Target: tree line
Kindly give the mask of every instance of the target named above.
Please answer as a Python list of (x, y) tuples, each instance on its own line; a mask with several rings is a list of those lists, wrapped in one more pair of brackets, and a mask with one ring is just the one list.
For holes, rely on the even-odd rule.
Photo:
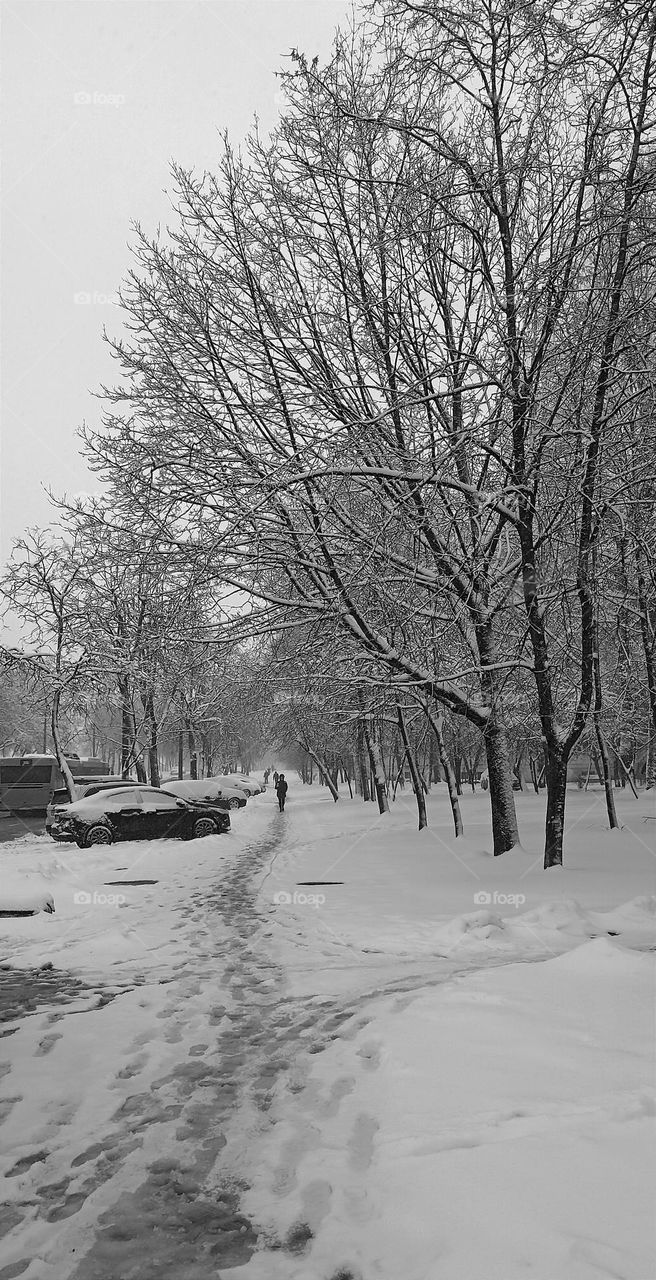
[(612, 816), (613, 753), (625, 762), (631, 733), (635, 761), (651, 778), (656, 730), (656, 639), (654, 359), (654, 4), (598, 0), (568, 9), (556, 3), (383, 0), (368, 7), (322, 68), (295, 51), (282, 81), (288, 103), (272, 136), (253, 131), (242, 154), (224, 140), (216, 172), (196, 175), (177, 166), (174, 223), (154, 237), (135, 229), (135, 264), (121, 292), (125, 333), (111, 343), (119, 372), (101, 429), (81, 431), (86, 457), (103, 481), (107, 497), (69, 514), (69, 539), (82, 530), (107, 545), (106, 574), (122, 573), (135, 544), (156, 587), (142, 621), (113, 619), (112, 654), (125, 653), (139, 634), (138, 692), (145, 722), (155, 724), (148, 675), (166, 648), (172, 671), (185, 671), (201, 645), (275, 672), (271, 691), (294, 665), (300, 691), (329, 690), (330, 721), (364, 736), (379, 718), (368, 752), (375, 786), (388, 787), (380, 736), (393, 731), (410, 761), (417, 718), (431, 718), (434, 742), (471, 733), (486, 756), (495, 854), (520, 842), (512, 780), (518, 741), (539, 742), (546, 784), (545, 867), (561, 863), (568, 764), (573, 752), (592, 736)]

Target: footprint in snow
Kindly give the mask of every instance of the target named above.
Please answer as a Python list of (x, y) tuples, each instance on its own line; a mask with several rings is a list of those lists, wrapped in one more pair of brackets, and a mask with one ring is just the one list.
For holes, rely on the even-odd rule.
[(104, 1152), (110, 1144), (104, 1144), (99, 1142), (93, 1144), (77, 1156), (71, 1162), (71, 1167), (77, 1167), (88, 1162)]
[(141, 1071), (148, 1061), (148, 1055), (144, 1053), (139, 1055), (119, 1070), (114, 1081), (110, 1087), (115, 1088), (120, 1087), (119, 1082), (126, 1079), (130, 1079)]
[(370, 1071), (375, 1071), (380, 1065), (381, 1054), (379, 1042), (370, 1041), (363, 1044), (357, 1051), (357, 1056), (361, 1058), (363, 1069)]
[(21, 1095), (0, 1099), (0, 1124), (2, 1124), (9, 1115), (15, 1104), (24, 1100)]
[(325, 1118), (333, 1118), (338, 1112), (342, 1099), (347, 1096), (353, 1091), (355, 1084), (355, 1077), (341, 1077), (333, 1082), (329, 1096), (322, 1108), (322, 1113)]
[(0, 1271), (0, 1280), (15, 1280), (25, 1272), (30, 1267), (32, 1259), (21, 1259), (4, 1267)]
[(322, 1222), (330, 1211), (332, 1198), (332, 1188), (329, 1182), (322, 1179), (315, 1179), (304, 1186), (302, 1190), (302, 1207), (300, 1216), (311, 1228), (313, 1235), (316, 1235)]
[(18, 1176), (31, 1168), (34, 1164), (46, 1161), (50, 1157), (50, 1152), (46, 1150), (40, 1150), (21, 1157), (6, 1174), (7, 1177), (13, 1177)]
[(317, 1138), (316, 1131), (307, 1126), (304, 1131), (285, 1143), (281, 1153), (282, 1159), (274, 1174), (272, 1189), (275, 1195), (282, 1197), (287, 1195), (297, 1186), (297, 1169), (300, 1162), (305, 1155), (316, 1146)]
[(365, 1113), (360, 1113), (357, 1117), (348, 1145), (349, 1165), (356, 1172), (365, 1172), (369, 1167), (373, 1157), (375, 1135), (379, 1127), (377, 1121), (371, 1116)]

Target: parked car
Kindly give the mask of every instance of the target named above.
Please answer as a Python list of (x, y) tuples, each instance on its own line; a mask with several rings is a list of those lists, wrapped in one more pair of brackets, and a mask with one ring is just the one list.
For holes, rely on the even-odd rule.
[(166, 790), (185, 799), (196, 800), (205, 800), (214, 803), (220, 808), (235, 810), (245, 806), (247, 802), (247, 797), (243, 789), (228, 784), (222, 776), (200, 779), (186, 779), (173, 781), (166, 784)]
[(243, 790), (249, 797), (263, 792), (267, 789), (255, 779), (249, 776), (237, 775), (227, 775), (222, 780), (227, 783)]
[(55, 839), (74, 841), (82, 848), (119, 841), (168, 837), (190, 839), (228, 831), (230, 827), (230, 818), (224, 810), (202, 801), (189, 801), (159, 788), (138, 785), (101, 791), (54, 810), (52, 830)]
[[(133, 787), (137, 785), (134, 779), (124, 779), (113, 777), (87, 782), (75, 782), (74, 787), (74, 800), (76, 801), (95, 794), (100, 791), (125, 787)], [(47, 833), (54, 839), (60, 839), (53, 832), (54, 811), (69, 803), (68, 792), (66, 788), (58, 788), (52, 792), (52, 797), (46, 808), (45, 828)]]

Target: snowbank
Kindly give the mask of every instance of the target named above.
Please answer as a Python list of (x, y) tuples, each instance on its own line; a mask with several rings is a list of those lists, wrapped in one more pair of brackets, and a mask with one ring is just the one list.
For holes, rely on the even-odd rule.
[(41, 912), (54, 913), (55, 909), (54, 899), (52, 894), (44, 883), (37, 877), (12, 875), (3, 873), (0, 885), (0, 914), (9, 913), (31, 914), (36, 915)]
[[(279, 1237), (300, 1221), (307, 1222), (315, 1236), (299, 1270), (276, 1270), (270, 1258), (254, 1259), (243, 1280), (320, 1280), (337, 1274), (395, 1280), (583, 1280), (612, 1275), (627, 1280), (647, 1280), (656, 1273), (653, 1195), (656, 1178), (654, 1070), (654, 955), (629, 952), (601, 937), (542, 964), (519, 964), (463, 976), (437, 988), (380, 1000), (361, 1027), (355, 1015), (342, 1038), (315, 1054), (298, 1099), (278, 1095), (246, 1208)], [(283, 1199), (271, 1191), (295, 1152), (293, 1190)]]
[(226, 863), (235, 858), (248, 842), (266, 828), (272, 808), (263, 796), (252, 799), (247, 807), (232, 813), (230, 833), (191, 841), (167, 840), (133, 841), (81, 850), (74, 844), (56, 843), (48, 836), (24, 836), (1, 845), (3, 899), (5, 886), (34, 885), (34, 894), (13, 895), (6, 900), (38, 903), (56, 898), (57, 914), (23, 918), (6, 918), (1, 922), (0, 963), (38, 968), (46, 963), (96, 979), (119, 967), (124, 975), (167, 974), (180, 955), (174, 926), (176, 909), (187, 900), (190, 892), (214, 884)]
[(292, 974), (293, 991), (316, 988), (317, 972), (325, 970), (326, 989), (333, 989), (337, 974), (325, 961), (368, 967), (375, 958), (392, 957), (422, 964), (442, 958), (479, 963), (487, 959), (549, 958), (600, 934), (618, 935), (633, 945), (656, 945), (656, 824), (643, 821), (652, 799), (616, 796), (622, 831), (608, 832), (602, 793), (569, 792), (564, 867), (543, 871), (544, 796), (516, 794), (523, 845), (498, 858), (491, 855), (489, 795), (462, 796), (465, 837), (455, 840), (445, 791), (437, 787), (428, 799), (429, 829), (416, 831), (412, 800), (402, 797), (387, 815), (379, 816), (372, 806), (343, 796), (335, 806), (325, 794), (293, 790), (288, 804), (293, 841), (274, 857), (262, 889), (263, 908), (269, 912), (276, 942), (285, 950), (292, 944), (308, 951), (308, 964), (297, 965)]

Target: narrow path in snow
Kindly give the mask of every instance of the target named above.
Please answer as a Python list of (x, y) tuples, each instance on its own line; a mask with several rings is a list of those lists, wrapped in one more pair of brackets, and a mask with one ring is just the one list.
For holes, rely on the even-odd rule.
[[(280, 1075), (295, 1073), (292, 1089), (302, 1088), (302, 1056), (318, 1052), (354, 1014), (327, 1000), (289, 999), (282, 970), (265, 954), (272, 923), (256, 909), (258, 886), (288, 829), (276, 813), (266, 834), (247, 846), (210, 892), (196, 892), (178, 908), (180, 939), (188, 954), (162, 987), (166, 998), (157, 1014), (162, 1036), (145, 1031), (133, 1037), (115, 1085), (131, 1088), (108, 1122), (93, 1133), (93, 1140), (75, 1150), (69, 1142), (66, 1162), (51, 1142), (22, 1154), (8, 1171), (20, 1193), (0, 1214), (0, 1233), (11, 1261), (0, 1267), (0, 1280), (119, 1280), (212, 1280), (249, 1260), (258, 1242), (256, 1231), (238, 1207), (247, 1184), (240, 1174), (244, 1138), (254, 1139), (266, 1125), (273, 1088)], [(55, 1129), (81, 1132), (73, 1106), (56, 1118)], [(295, 1255), (305, 1242), (302, 1236), (270, 1243)], [(280, 1191), (293, 1175), (292, 1161), (280, 1174)], [(48, 1036), (38, 1050), (43, 1055), (53, 1049)], [(156, 1075), (158, 1062), (167, 1061), (167, 1069)]]

